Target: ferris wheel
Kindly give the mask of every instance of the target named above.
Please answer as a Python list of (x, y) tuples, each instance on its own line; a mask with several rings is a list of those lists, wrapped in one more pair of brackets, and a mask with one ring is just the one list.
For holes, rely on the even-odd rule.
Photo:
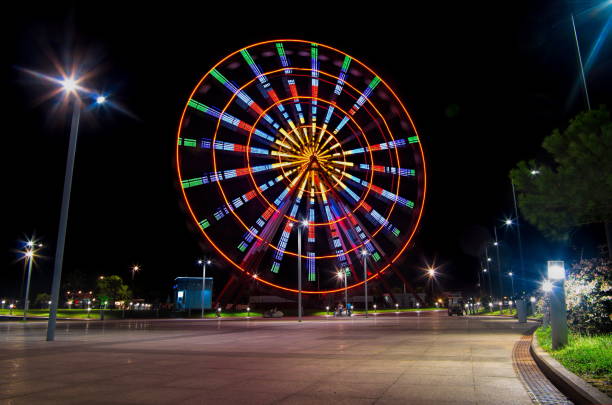
[[(340, 50), (315, 42), (282, 39), (257, 43), (231, 53), (220, 61), (201, 78), (187, 100), (179, 125), (176, 155), (179, 181), (188, 211), (205, 239), (228, 263), (245, 276), (274, 287), (297, 293), (298, 284), (303, 285), (303, 293), (330, 293), (362, 285), (365, 278), (361, 263), (367, 255), (367, 280), (378, 277), (405, 253), (418, 227), (424, 205), (426, 186), (425, 160), (418, 133), (408, 112), (392, 88), (368, 66)], [(298, 281), (298, 259), (305, 268)], [(339, 271), (345, 280), (338, 280)]]

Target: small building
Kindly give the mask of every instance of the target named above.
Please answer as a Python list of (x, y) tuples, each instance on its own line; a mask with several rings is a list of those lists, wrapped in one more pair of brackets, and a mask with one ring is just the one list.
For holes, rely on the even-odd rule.
[(206, 278), (204, 292), (202, 289), (202, 277), (176, 277), (173, 288), (174, 292), (174, 299), (175, 309), (179, 311), (194, 309), (202, 309), (202, 304), (204, 305), (204, 309), (212, 309), (212, 295), (213, 279), (208, 277)]

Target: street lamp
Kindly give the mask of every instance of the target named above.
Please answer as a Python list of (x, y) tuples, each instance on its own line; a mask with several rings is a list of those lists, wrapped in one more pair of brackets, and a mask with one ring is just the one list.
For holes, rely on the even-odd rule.
[(436, 273), (436, 269), (430, 266), (429, 266), (427, 270), (427, 272), (431, 286), (431, 293), (432, 299), (433, 301), (434, 293), (434, 285)]
[(364, 293), (365, 301), (365, 316), (367, 319), (368, 315), (368, 287), (367, 280), (368, 282), (367, 271), (367, 258), (369, 255), (369, 251), (368, 253), (367, 249), (362, 249), (361, 254), (363, 258), (364, 274), (364, 287), (365, 295)]
[[(348, 302), (347, 283), (347, 269), (340, 269), (337, 274), (338, 278), (340, 278), (344, 276), (345, 292), (345, 310), (348, 317)], [(376, 305), (374, 305), (374, 308), (376, 308)]]
[(205, 289), (205, 285), (206, 265), (211, 265), (211, 260), (207, 259), (208, 260), (198, 260), (198, 264), (201, 264), (203, 269), (202, 284), (201, 305), (201, 317), (204, 318), (204, 308), (205, 304), (204, 299)]
[(297, 256), (298, 264), (298, 322), (302, 322), (302, 226), (307, 228), (309, 224), (307, 220), (301, 220), (297, 227), (298, 231), (298, 258)]
[[(552, 349), (555, 350), (559, 349), (566, 345), (568, 340), (567, 315), (564, 289), (565, 271), (563, 261), (548, 261), (548, 277), (551, 282), (551, 295), (550, 299), (551, 307), (551, 329)], [(555, 286), (557, 281), (560, 282)]]
[(512, 296), (513, 298), (515, 294), (514, 289), (513, 276), (513, 272), (509, 272), (508, 275), (509, 276), (511, 281)]
[(70, 200), (75, 157), (81, 108), (81, 101), (76, 93), (81, 88), (78, 84), (79, 80), (72, 75), (67, 75), (60, 83), (63, 89), (64, 93), (72, 99), (72, 114), (70, 134), (63, 191), (60, 217), (56, 250), (51, 296), (52, 305), (50, 309), (47, 332), (47, 341), (53, 341), (55, 338), (55, 332), (59, 299), (63, 258)]
[(23, 321), (26, 321), (27, 313), (29, 305), (29, 289), (31, 277), (31, 272), (34, 253), (31, 249), (26, 250), (24, 255), (28, 264), (28, 273), (24, 300), (24, 304)]
[(140, 271), (141, 269), (138, 265), (134, 265), (133, 267), (132, 265), (131, 271), (132, 277), (132, 281), (134, 281), (135, 273)]

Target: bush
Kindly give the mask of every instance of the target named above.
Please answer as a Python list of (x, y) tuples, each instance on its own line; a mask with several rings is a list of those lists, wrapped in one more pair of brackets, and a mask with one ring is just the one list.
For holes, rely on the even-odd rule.
[(573, 331), (584, 334), (603, 334), (612, 332), (612, 281), (611, 262), (601, 259), (592, 259), (590, 260), (583, 260), (573, 265), (569, 276), (565, 284), (565, 289), (568, 314), (568, 325)]

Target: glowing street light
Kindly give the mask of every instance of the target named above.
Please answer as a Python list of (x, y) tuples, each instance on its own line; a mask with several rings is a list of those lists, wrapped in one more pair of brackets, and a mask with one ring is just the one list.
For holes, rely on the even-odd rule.
[[(62, 90), (66, 96), (72, 103), (72, 115), (70, 127), (70, 134), (63, 191), (57, 241), (56, 248), (51, 297), (52, 304), (50, 308), (46, 341), (53, 341), (55, 338), (55, 333), (61, 281), (62, 268), (69, 208), (72, 183), (80, 117), (82, 103), (78, 93), (87, 90), (79, 85), (81, 78), (76, 77), (72, 74), (65, 75), (61, 81), (47, 76), (34, 73), (36, 77), (41, 77), (47, 80), (60, 85)], [(86, 92), (91, 95), (90, 91)]]
[(206, 265), (210, 265), (211, 264), (211, 260), (207, 259), (208, 260), (198, 260), (198, 264), (201, 264), (202, 266), (203, 273), (202, 280), (201, 303), (201, 318), (204, 318), (204, 308), (205, 304), (204, 299), (205, 289), (206, 277), (205, 279), (206, 273)]
[(141, 269), (138, 265), (134, 265), (133, 267), (132, 265), (131, 271), (132, 277), (132, 281), (134, 281), (134, 279), (135, 273), (140, 271)]
[(546, 292), (547, 293), (551, 292), (553, 288), (553, 285), (551, 281), (550, 280), (546, 280), (542, 282), (542, 286), (541, 287), (542, 291)]
[(367, 319), (368, 315), (368, 296), (367, 265), (367, 258), (369, 254), (368, 250), (366, 249), (362, 249), (361, 254), (363, 258), (364, 274), (364, 286), (365, 308), (365, 316)]
[(63, 90), (67, 93), (72, 93), (76, 92), (77, 88), (77, 81), (75, 80), (71, 77), (66, 77), (61, 83)]
[[(346, 269), (342, 269), (337, 272), (337, 277), (340, 278), (344, 277), (345, 291), (345, 307), (347, 315), (348, 315), (348, 302), (347, 283), (347, 269), (345, 268)], [(376, 307), (374, 304), (374, 308)]]
[(34, 248), (36, 246), (42, 247), (42, 243), (37, 243), (32, 240), (26, 242), (27, 249), (24, 254), (25, 259), (28, 265), (28, 271), (26, 287), (24, 299), (24, 304), (23, 321), (26, 321), (27, 317), (27, 313), (29, 308), (29, 293), (31, 277), (32, 268), (32, 264), (34, 260), (35, 255)]
[[(553, 350), (559, 349), (566, 345), (568, 340), (567, 314), (566, 307), (564, 285), (565, 276), (564, 261), (548, 261), (548, 275), (551, 285), (550, 289), (551, 291), (550, 299), (551, 311), (551, 337)], [(556, 281), (558, 283), (555, 287)]]
[(308, 227), (309, 223), (306, 219), (301, 221), (297, 227), (298, 233), (298, 253), (297, 257), (298, 263), (298, 322), (302, 322), (302, 227)]
[(105, 103), (106, 101), (106, 97), (102, 95), (96, 97), (96, 103), (100, 105)]

